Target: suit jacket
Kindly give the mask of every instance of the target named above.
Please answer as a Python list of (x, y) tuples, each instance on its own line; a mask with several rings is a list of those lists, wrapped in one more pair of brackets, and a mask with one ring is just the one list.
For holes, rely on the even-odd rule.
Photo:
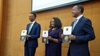
[[(76, 40), (75, 41), (71, 41), (69, 48), (68, 55), (71, 56), (90, 56), (88, 45), (88, 42), (91, 40), (95, 39), (95, 35), (94, 32), (91, 21), (83, 16), (82, 16), (77, 23), (73, 31), (72, 30), (72, 34), (76, 36)], [(72, 25), (73, 27), (73, 22)]]
[[(39, 25), (36, 21), (33, 25), (31, 30), (29, 34), (31, 37), (27, 40), (26, 38), (25, 45), (25, 46), (32, 47), (38, 47), (38, 39), (40, 36), (41, 27), (40, 24)], [(29, 29), (31, 24), (29, 24), (31, 23), (27, 24), (27, 25), (26, 29), (28, 34)]]

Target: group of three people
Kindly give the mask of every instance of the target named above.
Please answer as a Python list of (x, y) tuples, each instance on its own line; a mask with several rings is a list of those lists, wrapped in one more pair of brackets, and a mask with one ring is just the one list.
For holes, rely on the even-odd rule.
[[(72, 9), (72, 16), (76, 18), (75, 21), (73, 21), (72, 25), (71, 25), (73, 29), (72, 33), (73, 34), (69, 36), (69, 37), (71, 41), (71, 42), (69, 46), (68, 52), (68, 56), (90, 56), (88, 45), (88, 42), (91, 40), (95, 39), (95, 36), (91, 21), (89, 20), (91, 19), (86, 18), (82, 15), (84, 11), (84, 9), (82, 5), (75, 5)], [(64, 37), (63, 30), (60, 28), (62, 28), (62, 24), (59, 18), (55, 17), (54, 16), (50, 22), (50, 27), (49, 25), (50, 29), (48, 31), (49, 36), (47, 37), (49, 40), (49, 44), (46, 44), (45, 47), (45, 56), (62, 56), (61, 51), (62, 51), (61, 47), (62, 49), (62, 38)], [(25, 42), (25, 49), (24, 56), (35, 56), (36, 49), (38, 46), (38, 39), (40, 36), (41, 27), (40, 24), (35, 21), (36, 17), (36, 14), (32, 12), (31, 12), (29, 16), (29, 18), (31, 22), (31, 23), (28, 24), (26, 30), (27, 28), (28, 34), (27, 32), (26, 38), (27, 38)]]

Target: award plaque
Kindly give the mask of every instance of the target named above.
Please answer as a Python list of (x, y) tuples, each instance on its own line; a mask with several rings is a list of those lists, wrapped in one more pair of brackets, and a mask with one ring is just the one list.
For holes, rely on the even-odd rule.
[(64, 27), (63, 32), (64, 35), (63, 42), (69, 42), (70, 44), (71, 40), (69, 39), (69, 35), (71, 35), (72, 31), (72, 26), (66, 26), (68, 27)]
[(50, 43), (49, 42), (47, 38), (48, 36), (48, 31), (44, 30), (42, 36), (42, 42), (46, 44)]
[(27, 30), (22, 30), (20, 38), (20, 41), (26, 41)]
[(42, 42), (46, 44), (50, 43), (49, 42), (47, 38), (48, 37), (42, 37)]
[(63, 42), (69, 42), (70, 44), (71, 40), (69, 39), (69, 35), (64, 35)]

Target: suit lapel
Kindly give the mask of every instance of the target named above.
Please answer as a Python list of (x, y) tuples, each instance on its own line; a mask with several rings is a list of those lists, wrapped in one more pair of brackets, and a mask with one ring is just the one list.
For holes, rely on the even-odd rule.
[(32, 27), (29, 33), (30, 34), (32, 30), (33, 30), (36, 23), (37, 22), (35, 22)]
[(72, 27), (74, 22), (74, 20), (71, 25)]
[(27, 26), (27, 33), (28, 33), (31, 23), (30, 25), (30, 22)]
[[(72, 32), (73, 32), (77, 29), (79, 25), (81, 25), (82, 18), (85, 18), (82, 16), (77, 23)], [(73, 27), (73, 24), (72, 25)]]

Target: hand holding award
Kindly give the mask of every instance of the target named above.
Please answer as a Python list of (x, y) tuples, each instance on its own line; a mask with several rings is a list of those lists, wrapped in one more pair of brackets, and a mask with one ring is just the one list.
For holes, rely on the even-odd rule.
[(66, 26), (68, 27), (64, 27), (63, 32), (64, 37), (63, 38), (63, 42), (69, 42), (70, 44), (71, 41), (69, 37), (71, 35), (72, 31), (72, 26)]
[(46, 30), (44, 30), (42, 34), (42, 42), (46, 44), (50, 43), (48, 41), (48, 37), (47, 39), (48, 35), (48, 31)]
[(27, 30), (22, 30), (20, 38), (20, 41), (24, 41), (25, 43), (26, 40)]

